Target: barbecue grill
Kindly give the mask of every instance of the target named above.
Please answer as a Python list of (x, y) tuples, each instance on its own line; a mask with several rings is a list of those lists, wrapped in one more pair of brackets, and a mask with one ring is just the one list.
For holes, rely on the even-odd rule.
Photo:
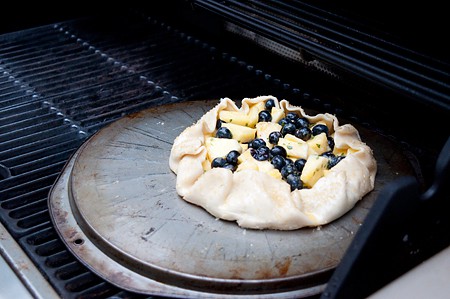
[[(0, 265), (12, 269), (9, 286), (18, 277), (17, 286), (36, 298), (129, 298), (237, 296), (243, 295), (272, 298), (302, 297), (315, 298), (363, 298), (375, 292), (448, 247), (450, 243), (449, 202), (449, 171), (450, 132), (447, 120), (450, 115), (450, 68), (448, 50), (435, 35), (445, 31), (445, 21), (436, 9), (411, 7), (386, 11), (380, 7), (330, 3), (326, 1), (222, 1), (208, 0), (178, 1), (172, 0), (153, 6), (130, 3), (119, 8), (57, 10), (60, 14), (52, 14), (40, 7), (24, 21), (13, 14), (0, 22), (0, 247), (3, 258)], [(60, 182), (69, 179), (69, 170), (78, 169), (72, 162), (96, 141), (102, 144), (103, 134), (118, 124), (133, 125), (144, 115), (164, 117), (180, 107), (191, 114), (186, 121), (192, 121), (221, 97), (237, 99), (270, 94), (313, 111), (328, 112), (357, 126), (374, 146), (385, 175), (379, 177), (380, 187), (355, 213), (363, 212), (346, 233), (338, 236), (337, 245), (314, 275), (291, 279), (278, 267), (280, 277), (259, 277), (255, 284), (221, 278), (213, 281), (181, 277), (182, 283), (175, 281), (171, 271), (148, 275), (158, 286), (157, 291), (127, 288), (127, 281), (112, 277), (91, 263), (79, 250), (88, 243), (101, 244), (98, 256), (106, 253), (111, 264), (128, 265), (127, 271), (145, 275), (153, 269), (117, 256), (131, 253), (121, 249), (114, 251), (87, 231), (87, 240), (67, 237), (67, 226), (78, 222), (81, 216), (63, 203), (55, 202), (51, 196), (61, 193)], [(153, 125), (163, 135), (172, 125), (154, 121)], [(419, 25), (414, 20), (433, 13), (438, 17)], [(77, 230), (97, 229), (85, 223)], [(325, 236), (327, 227), (314, 232)], [(404, 16), (400, 25), (396, 21), (399, 14)], [(253, 238), (253, 232), (246, 232), (245, 238)], [(183, 290), (173, 292), (172, 285)], [(117, 237), (106, 234), (105, 239)], [(167, 117), (174, 122), (180, 119)]]

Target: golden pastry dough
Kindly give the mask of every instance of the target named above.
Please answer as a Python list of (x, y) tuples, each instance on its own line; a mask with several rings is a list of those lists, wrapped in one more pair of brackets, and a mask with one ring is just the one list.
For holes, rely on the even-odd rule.
[[(340, 126), (336, 117), (327, 113), (308, 116), (301, 107), (291, 105), (287, 100), (279, 100), (272, 96), (261, 96), (254, 98), (244, 98), (240, 108), (230, 98), (222, 98), (216, 106), (206, 113), (194, 124), (184, 130), (174, 141), (170, 155), (169, 164), (172, 171), (177, 175), (176, 186), (177, 193), (186, 201), (202, 207), (215, 217), (230, 221), (236, 221), (238, 225), (244, 228), (259, 229), (294, 230), (304, 227), (312, 227), (326, 224), (340, 217), (352, 208), (364, 195), (373, 190), (377, 167), (371, 148), (362, 141), (356, 128), (349, 124)], [(234, 171), (223, 168), (210, 168), (211, 163), (206, 143), (208, 138), (214, 137), (217, 121), (221, 111), (241, 112), (247, 115), (254, 113), (255, 107), (264, 103), (269, 99), (273, 99), (276, 106), (285, 113), (292, 111), (306, 118), (312, 123), (326, 124), (335, 143), (334, 152), (345, 153), (345, 158), (332, 168), (324, 170), (322, 174), (306, 188), (291, 191), (290, 184), (271, 173), (270, 166), (262, 172), (258, 165), (264, 164), (256, 160), (256, 165)], [(311, 144), (307, 150), (309, 155), (316, 155)], [(246, 144), (240, 143), (242, 146), (241, 153), (245, 152)], [(230, 115), (230, 112), (222, 112), (222, 115)], [(256, 124), (251, 122), (250, 127)]]

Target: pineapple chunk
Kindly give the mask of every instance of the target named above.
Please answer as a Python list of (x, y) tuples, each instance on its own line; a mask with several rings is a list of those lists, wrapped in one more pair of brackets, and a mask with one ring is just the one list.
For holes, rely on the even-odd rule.
[(257, 170), (259, 170), (255, 160), (252, 158), (254, 160), (246, 160), (239, 164), (236, 170), (236, 171), (240, 171), (248, 169)]
[(281, 181), (282, 177), (282, 176), (279, 170), (275, 168), (271, 169), (270, 171), (266, 172), (271, 176), (277, 179), (280, 179)]
[(287, 134), (283, 137), (287, 140), (294, 142), (301, 143), (305, 143), (305, 141), (291, 134)]
[(207, 159), (202, 162), (202, 167), (204, 171), (207, 171), (211, 169), (211, 161), (208, 160), (210, 159)]
[(258, 170), (262, 172), (266, 172), (267, 173), (275, 169), (273, 165), (268, 161), (259, 161), (254, 159), (254, 160), (258, 166)]
[(258, 166), (256, 162), (257, 162), (251, 155), (251, 151), (248, 149), (242, 152), (242, 153), (238, 158), (238, 166), (236, 171), (239, 171), (247, 169), (259, 170)]
[(285, 112), (281, 109), (276, 107), (272, 107), (271, 112), (272, 118), (272, 122), (277, 123), (283, 118), (285, 117)]
[(281, 131), (282, 127), (282, 126), (277, 123), (271, 122), (260, 122), (256, 124), (256, 131), (257, 129), (256, 136), (257, 138), (261, 138), (265, 141), (267, 146), (270, 148), (273, 146), (269, 141), (269, 134), (275, 131)]
[(255, 138), (256, 131), (257, 130), (246, 126), (239, 125), (231, 123), (223, 123), (222, 126), (227, 128), (231, 131), (233, 140), (234, 139), (241, 143), (249, 142)]
[(247, 150), (248, 148), (248, 143), (240, 143), (241, 147), (243, 152)]
[(247, 126), (254, 128), (257, 123), (258, 123), (259, 113), (260, 111), (265, 110), (265, 102), (260, 102), (250, 107), (248, 114), (249, 118), (249, 125)]
[(218, 138), (213, 137), (209, 137), (205, 139), (205, 144), (207, 151), (207, 156), (210, 162), (215, 158), (218, 157), (226, 157), (226, 156), (229, 152), (233, 150), (237, 150), (240, 154), (242, 151), (242, 149), (238, 141), (234, 139)]
[(240, 111), (231, 111), (223, 110), (219, 112), (219, 119), (227, 123), (231, 123), (244, 126), (249, 126), (249, 123), (250, 119), (248, 115)]
[(310, 154), (315, 154), (319, 155), (331, 149), (328, 147), (328, 143), (327, 136), (324, 132), (315, 136), (307, 141), (306, 142), (308, 145)]
[(251, 152), (248, 148), (247, 150), (243, 151), (239, 157), (238, 158), (238, 164), (244, 163), (245, 162), (249, 160), (252, 161), (257, 161), (252, 157)]
[[(276, 170), (272, 164), (268, 161), (259, 161), (253, 158), (251, 154), (251, 150), (247, 148), (238, 158), (238, 166), (237, 171), (247, 169), (252, 169), (268, 173), (272, 173), (274, 169)], [(276, 173), (271, 175), (276, 176)]]
[(328, 158), (322, 156), (316, 155), (310, 155), (307, 160), (304, 167), (300, 178), (306, 186), (310, 188), (314, 186), (314, 185), (320, 178), (324, 176), (325, 172), (327, 169), (328, 162)]
[(277, 179), (282, 179), (282, 176), (279, 170), (274, 167), (269, 161), (260, 161), (254, 160), (256, 163), (260, 172), (264, 172)]
[(287, 156), (291, 158), (296, 159), (302, 158), (303, 159), (307, 159), (308, 155), (308, 146), (306, 142), (290, 134), (286, 134), (285, 138), (280, 138), (278, 144), (279, 145), (285, 148), (287, 153)]

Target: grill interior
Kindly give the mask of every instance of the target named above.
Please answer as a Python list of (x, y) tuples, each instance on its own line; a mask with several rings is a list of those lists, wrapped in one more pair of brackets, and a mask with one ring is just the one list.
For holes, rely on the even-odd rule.
[(449, 105), (449, 97), (448, 74), (441, 69), (448, 68), (446, 64), (391, 42), (386, 36), (375, 34), (370, 30), (352, 22), (348, 19), (316, 7), (306, 2), (297, 4), (277, 1), (233, 1), (219, 2), (212, 0), (199, 0), (196, 4), (201, 7), (216, 13), (256, 33), (267, 37), (293, 49), (302, 49), (307, 52), (305, 60), (312, 61), (319, 56), (321, 61), (338, 66), (347, 72), (354, 73), (390, 88), (400, 90), (406, 94), (415, 94), (428, 101), (432, 101), (438, 105)]
[[(338, 77), (325, 75), (315, 67), (305, 67), (304, 62), (295, 62), (266, 51), (241, 36), (235, 36), (219, 28), (220, 38), (210, 32), (216, 30), (217, 20), (212, 19), (210, 28), (197, 28), (202, 22), (192, 22), (192, 10), (184, 8), (187, 2), (181, 4), (179, 10), (172, 8), (170, 16), (157, 9), (133, 9), (92, 14), (71, 20), (58, 21), (50, 20), (48, 25), (25, 24), (32, 27), (0, 35), (0, 220), (59, 294), (66, 298), (138, 298), (143, 296), (121, 290), (100, 279), (75, 259), (65, 247), (52, 226), (48, 212), (47, 201), (48, 192), (71, 155), (89, 137), (103, 127), (125, 115), (156, 105), (190, 100), (217, 99), (225, 96), (236, 99), (271, 94), (314, 109), (333, 113), (376, 131), (403, 144), (405, 151), (416, 163), (417, 173), (424, 187), (429, 185), (437, 155), (447, 135), (443, 134), (429, 142), (417, 139), (425, 132), (420, 128), (413, 132), (395, 124), (408, 121), (408, 117), (401, 115), (393, 119), (397, 112), (385, 105), (394, 98), (414, 113), (426, 107), (436, 115), (448, 115), (448, 84), (448, 74), (441, 70), (447, 67), (445, 63), (427, 60), (427, 67), (420, 65), (412, 73), (388, 62), (390, 74), (405, 76), (411, 80), (398, 82), (385, 77), (380, 78), (382, 85), (402, 84), (399, 93), (392, 93), (392, 87), (379, 91), (373, 83), (350, 78), (347, 73), (361, 73), (353, 67), (363, 67), (349, 62), (341, 66)], [(304, 46), (310, 40), (300, 38), (304, 30), (318, 38), (323, 38), (321, 30), (335, 38), (334, 43), (354, 38), (372, 45), (361, 45), (371, 53), (353, 53), (354, 49), (347, 49), (346, 57), (372, 54), (378, 56), (377, 40), (352, 34), (345, 36), (330, 31), (333, 23), (319, 31), (312, 28), (295, 27), (295, 36), (285, 17), (275, 20), (266, 6), (275, 7), (278, 15), (284, 15), (288, 7), (271, 3), (226, 1), (228, 5), (211, 6), (211, 1), (197, 1), (200, 16), (210, 19), (211, 15), (203, 15), (203, 10), (219, 12), (229, 20), (230, 6), (252, 17), (249, 24), (242, 20), (236, 24), (256, 31), (265, 36), (270, 36), (266, 26), (255, 26), (257, 19), (283, 23), (279, 43), (287, 47), (301, 47), (309, 51), (305, 55), (309, 62), (317, 56), (329, 58), (320, 60), (333, 70), (343, 56), (333, 56), (333, 46), (323, 50), (329, 53), (316, 52), (316, 48)], [(387, 59), (402, 60), (412, 56), (397, 47), (393, 53), (382, 53)], [(423, 92), (424, 96), (412, 98), (408, 91)], [(423, 89), (430, 81), (437, 89)], [(314, 21), (317, 15), (304, 15)]]

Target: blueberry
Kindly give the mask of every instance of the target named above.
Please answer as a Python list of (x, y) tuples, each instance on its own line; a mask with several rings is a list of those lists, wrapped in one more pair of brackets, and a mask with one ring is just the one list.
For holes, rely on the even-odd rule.
[(270, 150), (267, 146), (263, 145), (251, 152), (251, 154), (255, 160), (262, 161), (269, 160), (269, 156)]
[(332, 151), (328, 151), (321, 153), (320, 156), (325, 156), (323, 157), (331, 158), (335, 156)]
[(236, 165), (237, 165), (238, 159), (238, 158), (240, 155), (240, 154), (237, 150), (233, 150), (229, 152), (226, 157), (226, 161), (231, 164)]
[(336, 165), (342, 160), (346, 157), (344, 156), (333, 156), (335, 157), (331, 157), (328, 162), (328, 169), (330, 169)]
[(214, 168), (219, 167), (223, 167), (227, 162), (225, 158), (221, 157), (216, 157), (216, 159), (215, 157), (211, 163), (211, 167)]
[(294, 123), (297, 129), (307, 127), (305, 128), (309, 127), (310, 122), (309, 124), (309, 120), (303, 117), (297, 117), (299, 118), (295, 119)]
[(286, 114), (286, 118), (292, 123), (295, 123), (296, 119), (300, 118), (299, 117), (297, 113), (293, 112), (289, 112)]
[(298, 189), (302, 189), (303, 187), (303, 183), (300, 179), (299, 175), (298, 175), (291, 173), (292, 174), (288, 174), (286, 178), (286, 182), (290, 185), (291, 189), (291, 191)]
[(236, 165), (228, 163), (225, 163), (222, 167), (222, 168), (228, 169), (232, 171), (235, 171), (236, 169)]
[(331, 150), (333, 150), (335, 146), (334, 138), (330, 136), (328, 137), (327, 138), (328, 142), (328, 146), (329, 146)]
[(284, 125), (281, 130), (282, 135), (284, 136), (288, 134), (290, 134), (294, 135), (296, 128), (294, 124), (292, 123), (288, 123)]
[(312, 135), (316, 136), (322, 133), (326, 133), (327, 137), (329, 133), (328, 127), (326, 125), (320, 124), (318, 124), (314, 126), (311, 131), (312, 131)]
[(270, 155), (273, 157), (279, 155), (283, 157), (284, 158), (286, 158), (287, 154), (287, 153), (284, 147), (277, 145), (275, 145), (270, 151)]
[(284, 165), (280, 171), (282, 176), (282, 177), (286, 179), (289, 174), (296, 174), (298, 173), (293, 163), (291, 164), (286, 164), (285, 167)]
[(219, 118), (216, 122), (216, 129), (219, 129), (222, 125), (223, 121), (220, 119)]
[(281, 171), (281, 170), (286, 164), (285, 158), (279, 155), (277, 155), (272, 158), (271, 163), (275, 168)]
[(301, 139), (305, 141), (309, 140), (311, 137), (311, 130), (307, 127), (301, 127), (303, 128), (296, 129), (294, 133), (294, 134), (296, 137)]
[(280, 120), (278, 123), (279, 124), (283, 127), (288, 123), (290, 123), (290, 121), (285, 117), (281, 119)]
[(220, 127), (217, 131), (216, 133), (216, 137), (219, 138), (223, 138), (230, 139), (232, 138), (232, 134), (230, 130), (228, 128), (224, 127)]
[(302, 172), (303, 169), (305, 164), (306, 164), (306, 160), (301, 158), (297, 159), (294, 163), (294, 167), (295, 166), (298, 172)]
[(267, 110), (263, 110), (259, 112), (258, 117), (258, 122), (270, 122), (272, 119), (271, 113)]
[(270, 100), (267, 100), (265, 104), (265, 108), (270, 111), (271, 111), (271, 108), (274, 107), (275, 107), (275, 101), (272, 99), (268, 99)]
[(269, 133), (269, 143), (274, 144), (274, 145), (278, 144), (279, 138), (283, 136), (282, 135), (281, 132), (277, 131), (276, 131)]
[(266, 146), (266, 143), (264, 139), (260, 138), (257, 138), (253, 139), (253, 140), (249, 142), (249, 145), (248, 143), (249, 148), (257, 149), (262, 146)]
[(256, 150), (258, 154), (265, 155), (269, 156), (270, 152), (270, 150), (267, 146), (263, 145), (264, 146), (261, 146)]
[(288, 158), (286, 158), (286, 164), (294, 164), (294, 161), (292, 159)]

